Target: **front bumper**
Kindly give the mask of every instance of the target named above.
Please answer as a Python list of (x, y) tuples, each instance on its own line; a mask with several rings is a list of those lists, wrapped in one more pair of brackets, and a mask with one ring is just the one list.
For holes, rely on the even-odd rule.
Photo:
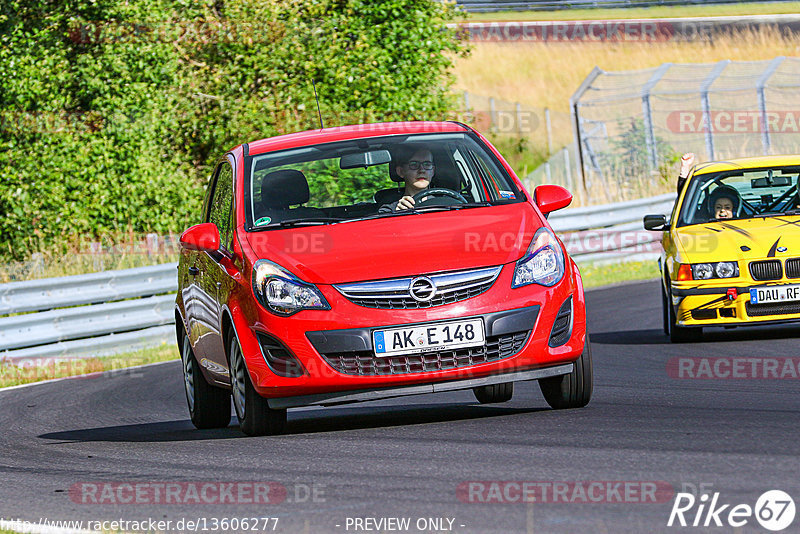
[[(479, 295), (463, 301), (431, 308), (396, 310), (367, 308), (353, 304), (331, 286), (318, 286), (333, 309), (324, 311), (306, 310), (290, 317), (278, 317), (261, 308), (253, 298), (242, 298), (233, 309), (234, 324), (254, 387), (259, 394), (270, 399), (348, 392), (352, 393), (418, 385), (480, 379), (496, 375), (555, 367), (574, 362), (583, 351), (586, 331), (585, 304), (577, 270), (568, 270), (561, 282), (550, 288), (533, 285), (511, 290), (514, 263), (504, 266), (491, 288)], [(474, 317), (483, 318), (487, 339), (516, 334), (511, 353), (498, 358), (482, 358), (474, 352), (466, 365), (451, 366), (452, 359), (433, 363), (427, 360), (428, 367), (408, 365), (404, 372), (384, 374), (353, 373), (352, 368), (337, 366), (330, 355), (344, 356), (343, 362), (353, 355), (373, 360), (371, 330), (401, 325), (440, 322)], [(256, 337), (265, 332), (292, 352), (305, 371), (303, 376), (291, 378), (277, 375), (267, 364)], [(567, 300), (570, 304), (569, 333), (554, 347), (549, 344), (557, 317)]]
[[(704, 285), (672, 284), (673, 304), (676, 308), (677, 323), (681, 326), (740, 326), (792, 322), (800, 320), (800, 301), (763, 304), (751, 304), (750, 288), (763, 288), (797, 284), (787, 281), (775, 283), (751, 282), (736, 279), (735, 283), (724, 285)], [(732, 301), (727, 294), (730, 289), (735, 290), (737, 295)]]

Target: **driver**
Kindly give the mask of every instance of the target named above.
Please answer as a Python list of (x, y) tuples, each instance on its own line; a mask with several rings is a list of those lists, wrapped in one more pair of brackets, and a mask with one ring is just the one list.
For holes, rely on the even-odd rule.
[(435, 172), (435, 166), (431, 151), (425, 148), (409, 148), (399, 154), (396, 169), (397, 175), (402, 178), (405, 185), (404, 195), (397, 201), (381, 206), (379, 212), (384, 213), (412, 209), (415, 203), (413, 196), (429, 188)]

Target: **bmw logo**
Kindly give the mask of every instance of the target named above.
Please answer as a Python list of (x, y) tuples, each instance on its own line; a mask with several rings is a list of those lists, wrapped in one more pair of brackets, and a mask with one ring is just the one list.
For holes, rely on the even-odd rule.
[(782, 246), (778, 246), (776, 250), (779, 252), (786, 252), (788, 250), (787, 247)]

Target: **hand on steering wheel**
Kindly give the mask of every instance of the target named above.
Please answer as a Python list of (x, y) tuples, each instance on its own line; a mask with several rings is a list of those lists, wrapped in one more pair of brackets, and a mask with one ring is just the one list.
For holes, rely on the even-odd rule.
[(422, 201), (422, 199), (429, 197), (449, 197), (465, 204), (469, 202), (459, 193), (453, 190), (445, 188), (430, 188), (417, 193), (412, 197), (416, 205)]

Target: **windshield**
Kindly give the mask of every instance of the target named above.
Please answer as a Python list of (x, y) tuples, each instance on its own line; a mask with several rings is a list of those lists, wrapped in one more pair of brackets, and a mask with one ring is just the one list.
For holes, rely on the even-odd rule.
[(798, 195), (798, 177), (800, 173), (800, 166), (791, 166), (729, 171), (696, 175), (690, 182), (681, 210), (678, 226), (683, 226), (732, 219), (740, 219), (780, 215), (800, 209), (800, 195)]
[[(428, 211), (453, 211), (520, 201), (524, 199), (505, 170), (483, 144), (467, 133), (441, 133), (357, 139), (273, 152), (251, 157), (245, 185), (248, 230), (261, 230), (299, 224), (329, 224), (367, 218), (404, 215)], [(410, 209), (400, 200), (407, 195), (416, 199)]]

